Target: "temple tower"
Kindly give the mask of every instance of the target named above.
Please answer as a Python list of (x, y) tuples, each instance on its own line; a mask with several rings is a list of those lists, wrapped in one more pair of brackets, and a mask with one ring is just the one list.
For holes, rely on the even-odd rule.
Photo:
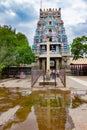
[(46, 70), (46, 66), (47, 50), (47, 46), (46, 41), (47, 37), (49, 37), (50, 51), (50, 67), (51, 69), (55, 69), (66, 68), (69, 63), (69, 59), (70, 53), (69, 46), (66, 33), (65, 30), (64, 23), (62, 19), (61, 18), (61, 8), (57, 9), (53, 9), (49, 8), (50, 9), (40, 9), (39, 21), (37, 22), (37, 26), (34, 38), (34, 43), (32, 47), (33, 51), (34, 51), (37, 57), (40, 69), (42, 69)]

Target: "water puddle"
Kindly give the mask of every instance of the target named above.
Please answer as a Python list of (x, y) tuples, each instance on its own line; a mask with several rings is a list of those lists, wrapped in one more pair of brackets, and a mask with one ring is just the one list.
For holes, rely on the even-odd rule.
[(87, 103), (87, 100), (83, 100), (82, 96), (85, 97), (83, 96), (87, 95), (87, 91), (83, 90), (76, 90), (78, 91), (74, 90), (75, 91), (71, 91), (71, 106), (70, 104), (71, 108), (76, 108), (85, 103)]
[(13, 89), (0, 88), (0, 118), (5, 112), (10, 111), (11, 108), (16, 108), (14, 107), (20, 106), (14, 114), (13, 118), (8, 120), (0, 125), (0, 130), (72, 130), (74, 127), (71, 117), (69, 116), (68, 109), (71, 105), (72, 108), (74, 108), (73, 105), (76, 107), (80, 106), (76, 103), (77, 101), (76, 99), (73, 104), (73, 101), (76, 98), (75, 95), (79, 95), (78, 94), (72, 91), (71, 94), (66, 92), (61, 92), (58, 90), (37, 91), (35, 91), (31, 93), (30, 90), (26, 89), (21, 89), (17, 88)]

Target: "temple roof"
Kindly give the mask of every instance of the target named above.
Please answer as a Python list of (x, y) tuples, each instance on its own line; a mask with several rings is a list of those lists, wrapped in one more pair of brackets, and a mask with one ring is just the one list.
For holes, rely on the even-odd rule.
[(71, 64), (87, 64), (87, 58), (80, 58), (76, 60), (71, 60)]

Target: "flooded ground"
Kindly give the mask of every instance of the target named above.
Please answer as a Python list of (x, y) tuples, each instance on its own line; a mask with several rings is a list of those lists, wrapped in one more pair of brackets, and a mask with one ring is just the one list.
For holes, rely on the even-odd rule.
[(78, 107), (85, 102), (80, 99), (80, 96), (86, 94), (86, 91), (72, 91), (71, 93), (67, 92), (64, 92), (57, 90), (38, 91), (35, 91), (31, 93), (28, 89), (12, 88), (0, 88), (0, 130), (71, 130), (74, 128), (74, 124), (70, 115), (69, 114), (69, 110), (67, 109), (71, 108), (73, 109)]

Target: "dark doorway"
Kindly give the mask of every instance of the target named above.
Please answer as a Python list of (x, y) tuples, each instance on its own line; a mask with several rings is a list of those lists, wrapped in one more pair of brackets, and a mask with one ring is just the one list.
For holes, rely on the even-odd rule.
[(49, 29), (49, 32), (52, 32), (52, 29)]
[(50, 48), (51, 51), (55, 51), (56, 50), (56, 46), (55, 45), (51, 45)]
[(52, 42), (52, 37), (51, 38), (50, 36), (49, 41)]
[(50, 26), (52, 23), (50, 20), (49, 22)]
[(55, 71), (56, 67), (56, 63), (54, 59), (52, 60), (50, 60), (50, 69), (54, 69)]

